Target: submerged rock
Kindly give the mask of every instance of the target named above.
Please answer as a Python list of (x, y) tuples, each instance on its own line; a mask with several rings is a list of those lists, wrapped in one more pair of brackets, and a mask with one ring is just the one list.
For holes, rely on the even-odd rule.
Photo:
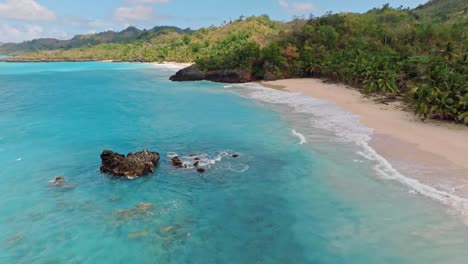
[(204, 173), (206, 170), (203, 168), (197, 168), (197, 172), (202, 173)]
[(21, 242), (23, 239), (24, 241), (24, 236), (20, 234), (17, 234), (6, 238), (4, 241), (9, 244), (15, 244)]
[(147, 202), (143, 202), (130, 209), (118, 210), (115, 212), (115, 216), (119, 219), (126, 220), (134, 219), (143, 218), (149, 215), (154, 206), (151, 203)]
[(128, 233), (128, 238), (131, 239), (139, 239), (145, 237), (147, 237), (149, 234), (150, 233), (146, 230), (141, 230), (139, 231), (133, 231)]
[(141, 203), (140, 203), (134, 208), (138, 211), (146, 212), (147, 211), (151, 210), (153, 208), (153, 204), (152, 204), (148, 202), (143, 202)]
[(70, 190), (75, 188), (75, 185), (73, 184), (66, 184), (59, 186), (62, 188), (60, 189), (66, 190)]
[(179, 224), (175, 224), (173, 225), (167, 226), (160, 229), (160, 234), (172, 233), (178, 230), (183, 227)]
[(108, 150), (104, 150), (101, 156), (102, 163), (100, 168), (101, 172), (110, 174), (116, 176), (134, 177), (141, 176), (154, 172), (155, 165), (159, 162), (160, 157), (159, 153), (146, 150), (141, 151), (134, 154), (130, 153), (125, 157), (124, 155)]
[(58, 190), (65, 190), (63, 191), (74, 189), (75, 187), (75, 185), (73, 184), (66, 184), (65, 182), (65, 178), (62, 176), (58, 176), (53, 180), (49, 181), (50, 186), (51, 185)]
[(178, 71), (176, 74), (170, 77), (170, 80), (175, 81), (196, 81), (205, 80), (217, 82), (230, 83), (242, 83), (249, 82), (253, 81), (252, 73), (248, 70), (239, 68), (233, 69), (228, 69), (205, 71), (202, 70), (195, 64), (191, 66)]
[(63, 176), (58, 176), (56, 177), (55, 178), (55, 179), (51, 181), (48, 182), (55, 185), (58, 185), (64, 183), (65, 179)]

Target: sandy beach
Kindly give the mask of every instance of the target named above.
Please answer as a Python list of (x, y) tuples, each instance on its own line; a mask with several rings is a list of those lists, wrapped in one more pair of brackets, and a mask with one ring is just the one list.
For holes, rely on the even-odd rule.
[(159, 62), (153, 62), (149, 64), (158, 65), (172, 65), (177, 66), (183, 68), (191, 66), (194, 63), (183, 63), (177, 62), (165, 61), (161, 63)]
[[(187, 63), (175, 62), (169, 61), (165, 61), (163, 62), (148, 62), (149, 64), (154, 65), (165, 65), (176, 66), (182, 68), (188, 67), (195, 63)], [(109, 60), (102, 60), (98, 62), (106, 62), (110, 63), (114, 62), (118, 62), (119, 61)]]
[(413, 178), (424, 184), (445, 192), (464, 198), (468, 198), (468, 127), (466, 126), (434, 121), (427, 121), (423, 122), (411, 112), (404, 111), (401, 103), (397, 102), (388, 104), (376, 103), (373, 99), (365, 97), (356, 90), (340, 84), (329, 84), (317, 79), (291, 79), (269, 82), (261, 82), (260, 84), (269, 88), (301, 93), (308, 96), (333, 102), (339, 107), (358, 115), (362, 124), (375, 130), (370, 144), (377, 152), (391, 163), (393, 167), (406, 176)]

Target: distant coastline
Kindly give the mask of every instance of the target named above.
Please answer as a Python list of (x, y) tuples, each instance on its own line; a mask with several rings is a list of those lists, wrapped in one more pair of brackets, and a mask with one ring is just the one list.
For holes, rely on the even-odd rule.
[(80, 59), (71, 59), (67, 60), (63, 59), (41, 59), (35, 60), (18, 58), (5, 56), (3, 59), (0, 55), (0, 62), (15, 63), (41, 63), (48, 62), (52, 63), (57, 62), (97, 62), (120, 63), (147, 63), (157, 65), (177, 65), (181, 67), (188, 67), (194, 64), (193, 62), (181, 62), (173, 61), (153, 62), (139, 61), (131, 60), (127, 61), (121, 60), (108, 60), (88, 59), (84, 60)]

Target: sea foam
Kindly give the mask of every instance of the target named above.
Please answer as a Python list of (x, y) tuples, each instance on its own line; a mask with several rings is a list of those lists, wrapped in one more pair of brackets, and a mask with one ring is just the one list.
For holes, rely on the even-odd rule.
[(293, 135), (299, 138), (300, 140), (299, 144), (301, 145), (307, 143), (307, 141), (304, 135), (300, 133), (299, 133), (295, 130), (293, 128), (292, 132), (292, 136)]
[[(210, 167), (220, 162), (227, 157), (232, 157), (233, 154), (231, 154), (227, 151), (219, 151), (214, 155), (210, 155), (206, 153), (197, 154), (183, 155), (179, 155), (174, 152), (168, 152), (166, 155), (167, 158), (171, 159), (175, 157), (178, 157), (187, 169), (192, 169), (195, 167), (194, 163), (198, 161), (198, 166), (203, 167)], [(232, 169), (233, 171), (238, 172), (243, 172), (249, 169), (247, 165), (247, 168), (242, 167), (240, 170), (236, 170)], [(232, 165), (230, 165), (229, 169), (231, 169)]]
[[(451, 207), (452, 207), (465, 216), (468, 215), (468, 200), (424, 184), (417, 180), (406, 176), (397, 171), (388, 161), (374, 150), (369, 144), (373, 133), (373, 129), (363, 126), (360, 122), (359, 116), (340, 108), (334, 103), (304, 95), (300, 93), (289, 92), (267, 88), (254, 83), (225, 86), (225, 88), (232, 88), (236, 87), (243, 88), (242, 94), (246, 94), (246, 96), (265, 103), (280, 104), (286, 105), (292, 108), (294, 112), (311, 115), (310, 121), (312, 126), (327, 130), (336, 135), (340, 141), (353, 143), (361, 149), (356, 153), (367, 159), (375, 162), (374, 169), (382, 178), (395, 180), (409, 187), (417, 193), (424, 195)], [(306, 141), (305, 137), (293, 130), (293, 135), (301, 137), (301, 142)]]

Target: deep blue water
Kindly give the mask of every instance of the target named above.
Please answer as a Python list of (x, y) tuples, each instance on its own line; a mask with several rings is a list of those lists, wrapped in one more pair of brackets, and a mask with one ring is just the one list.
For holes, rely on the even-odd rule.
[[(342, 135), (332, 130), (306, 111), (292, 111), (291, 104), (259, 99), (258, 91), (206, 82), (172, 83), (167, 79), (176, 69), (140, 64), (85, 63), (0, 63), (0, 263), (334, 263), (467, 263), (468, 230), (457, 215), (447, 208), (425, 197), (414, 194), (408, 188), (394, 181), (383, 179), (374, 169), (375, 163), (358, 154), (359, 147), (348, 141), (339, 140)], [(134, 180), (113, 179), (99, 173), (100, 154), (104, 148), (126, 153), (137, 151), (144, 148), (158, 151), (162, 158), (154, 174)], [(191, 169), (175, 169), (168, 162), (173, 152), (185, 157), (191, 154), (201, 155), (207, 163), (205, 175)], [(50, 185), (49, 181), (61, 174), (74, 188), (62, 188)], [(142, 202), (150, 203), (154, 206), (149, 210), (132, 209)], [(293, 129), (305, 136), (307, 143), (301, 145), (298, 136), (291, 133)], [(241, 155), (235, 159), (230, 157), (234, 152)], [(262, 99), (269, 98), (265, 89)]]

